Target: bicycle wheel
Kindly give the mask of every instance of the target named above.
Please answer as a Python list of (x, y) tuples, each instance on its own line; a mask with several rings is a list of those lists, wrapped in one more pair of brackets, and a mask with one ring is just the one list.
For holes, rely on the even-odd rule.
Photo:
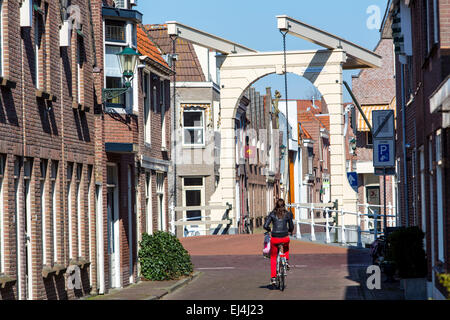
[(286, 283), (285, 284), (286, 276), (286, 270), (285, 265), (286, 264), (282, 263), (280, 265), (280, 270), (279, 272), (280, 276), (279, 284), (280, 282), (279, 289), (282, 291), (284, 291)]

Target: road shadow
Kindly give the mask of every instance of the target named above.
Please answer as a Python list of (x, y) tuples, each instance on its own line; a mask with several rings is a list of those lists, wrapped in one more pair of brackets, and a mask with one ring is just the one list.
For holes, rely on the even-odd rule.
[(369, 289), (369, 284), (374, 284), (374, 278), (375, 273), (368, 271), (368, 267), (372, 265), (372, 261), (370, 256), (369, 249), (354, 249), (349, 249), (347, 257), (348, 264), (347, 265), (348, 274), (347, 279), (357, 282), (359, 284), (355, 286), (350, 286), (346, 288), (345, 299), (350, 300), (360, 299), (365, 300), (404, 300), (404, 296), (403, 291), (400, 287), (400, 282), (398, 279), (394, 279), (394, 281), (390, 281), (380, 268), (379, 279), (380, 288)]

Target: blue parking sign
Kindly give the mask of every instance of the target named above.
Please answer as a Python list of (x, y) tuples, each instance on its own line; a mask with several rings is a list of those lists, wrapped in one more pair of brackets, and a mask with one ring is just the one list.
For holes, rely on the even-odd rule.
[(390, 161), (389, 144), (379, 144), (378, 147), (378, 158), (380, 162), (388, 162)]

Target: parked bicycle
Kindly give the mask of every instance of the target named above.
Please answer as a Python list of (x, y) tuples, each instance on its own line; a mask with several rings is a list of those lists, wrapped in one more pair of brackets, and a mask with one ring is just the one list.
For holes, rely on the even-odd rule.
[(249, 215), (246, 215), (244, 218), (244, 233), (249, 234), (253, 234), (253, 225), (250, 220)]

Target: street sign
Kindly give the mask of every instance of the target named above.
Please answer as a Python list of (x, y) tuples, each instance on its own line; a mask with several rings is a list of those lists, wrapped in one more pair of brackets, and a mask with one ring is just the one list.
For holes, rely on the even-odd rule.
[(396, 174), (396, 172), (395, 168), (391, 167), (387, 167), (389, 168), (375, 168), (374, 173), (377, 176), (389, 175), (391, 176)]
[(355, 190), (353, 191), (358, 192), (358, 179), (357, 172), (347, 172), (347, 176), (350, 186)]
[(374, 138), (383, 138), (381, 139), (391, 138), (395, 137), (394, 114), (394, 110), (373, 110), (372, 113), (373, 137)]
[(393, 139), (389, 139), (383, 140), (379, 139), (375, 139), (373, 143), (373, 164), (375, 168), (382, 168), (395, 167), (395, 143)]
[(374, 110), (372, 113), (373, 137), (373, 165), (375, 169), (380, 168), (395, 168), (395, 137), (394, 114), (394, 110)]

